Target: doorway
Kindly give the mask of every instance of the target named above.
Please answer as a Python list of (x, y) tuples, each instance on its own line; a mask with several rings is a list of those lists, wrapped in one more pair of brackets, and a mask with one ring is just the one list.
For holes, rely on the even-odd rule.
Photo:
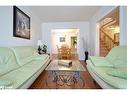
[(100, 56), (101, 56), (105, 57), (114, 46), (118, 46), (119, 44), (119, 35), (120, 31), (119, 26), (119, 7), (118, 7), (112, 11), (102, 19), (99, 21), (99, 35), (100, 33), (99, 37), (100, 45), (99, 44), (100, 48)]
[(59, 51), (57, 50), (63, 47), (65, 47), (71, 50), (71, 55), (72, 57), (76, 57), (78, 60), (78, 54), (77, 50), (78, 44), (77, 46), (78, 42), (79, 34), (79, 29), (52, 29), (51, 34), (51, 46), (52, 50), (51, 50), (53, 57), (55, 54), (56, 58), (59, 54), (58, 55)]
[(71, 44), (72, 52), (73, 54), (77, 54), (77, 36), (72, 36), (71, 39)]

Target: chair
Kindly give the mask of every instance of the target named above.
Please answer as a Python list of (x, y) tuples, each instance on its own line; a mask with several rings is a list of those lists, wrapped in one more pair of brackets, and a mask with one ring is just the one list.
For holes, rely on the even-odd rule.
[(61, 59), (61, 50), (58, 46), (57, 44), (58, 55), (58, 59)]
[(61, 47), (60, 49), (57, 44), (58, 54), (58, 59), (70, 59), (71, 57), (72, 52), (71, 54), (71, 48), (66, 47), (62, 46)]
[(67, 59), (70, 59), (72, 56), (71, 48), (68, 48), (67, 51)]

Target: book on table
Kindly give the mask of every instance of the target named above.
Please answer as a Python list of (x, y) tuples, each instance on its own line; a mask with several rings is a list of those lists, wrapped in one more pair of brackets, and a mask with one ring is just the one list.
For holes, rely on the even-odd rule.
[(61, 65), (69, 67), (72, 66), (72, 60), (58, 60), (58, 64)]

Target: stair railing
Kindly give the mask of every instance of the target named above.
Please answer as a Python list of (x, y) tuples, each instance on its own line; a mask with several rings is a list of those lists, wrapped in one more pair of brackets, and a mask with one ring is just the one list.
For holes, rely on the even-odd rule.
[(116, 24), (116, 20), (115, 19), (111, 19), (113, 20), (108, 21), (100, 26), (101, 28), (105, 28), (110, 26), (114, 24), (115, 22)]
[(114, 46), (118, 46), (119, 44), (119, 42), (115, 42), (114, 39), (112, 39), (109, 35), (104, 32), (102, 28), (100, 30), (100, 40), (101, 38), (102, 42), (103, 40), (106, 45), (108, 50), (111, 50)]

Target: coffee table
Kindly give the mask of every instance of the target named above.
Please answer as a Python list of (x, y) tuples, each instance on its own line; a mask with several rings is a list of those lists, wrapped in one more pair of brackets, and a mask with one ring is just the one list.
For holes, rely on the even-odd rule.
[(51, 62), (47, 67), (46, 69), (48, 72), (48, 76), (46, 81), (46, 85), (50, 88), (50, 84), (51, 82), (55, 83), (55, 87), (58, 88), (61, 86), (65, 85), (70, 86), (73, 88), (77, 88), (77, 83), (78, 85), (80, 81), (80, 87), (83, 88), (85, 84), (84, 79), (80, 76), (80, 72), (82, 72), (86, 71), (86, 70), (81, 63), (77, 60), (72, 60), (72, 66), (69, 67), (61, 65), (58, 64), (59, 60), (54, 60), (52, 61)]

